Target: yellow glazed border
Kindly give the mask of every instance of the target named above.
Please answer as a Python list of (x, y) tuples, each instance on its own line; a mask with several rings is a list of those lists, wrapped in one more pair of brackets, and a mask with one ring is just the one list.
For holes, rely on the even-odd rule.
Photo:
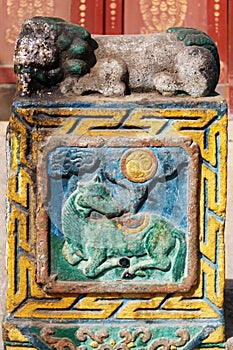
[[(224, 277), (224, 222), (226, 206), (226, 170), (227, 134), (226, 130), (227, 120), (226, 114), (219, 118), (216, 109), (156, 109), (138, 108), (129, 113), (127, 109), (97, 108), (90, 109), (80, 108), (60, 108), (53, 117), (54, 110), (49, 108), (31, 109), (18, 108), (16, 113), (21, 114), (26, 122), (22, 122), (13, 115), (10, 122), (10, 131), (8, 137), (10, 143), (11, 151), (8, 184), (8, 200), (11, 209), (8, 220), (8, 267), (9, 285), (7, 303), (8, 312), (17, 318), (52, 319), (108, 319), (114, 312), (117, 319), (218, 319), (222, 317), (220, 310), (223, 305)], [(125, 137), (135, 136), (142, 137), (154, 135), (179, 136), (188, 136), (198, 143), (203, 161), (201, 168), (200, 213), (200, 270), (198, 286), (184, 295), (176, 294), (169, 297), (162, 295), (145, 295), (139, 300), (132, 299), (132, 295), (90, 295), (81, 297), (74, 295), (59, 297), (49, 295), (35, 282), (36, 278), (35, 224), (33, 215), (29, 215), (27, 211), (34, 214), (36, 206), (35, 190), (35, 170), (37, 162), (37, 155), (40, 149), (41, 141), (53, 136), (54, 126), (58, 135), (66, 135), (72, 131), (72, 135), (97, 135)], [(219, 327), (211, 336), (213, 342), (223, 341), (223, 327)], [(31, 158), (27, 156), (28, 146), (32, 140)], [(131, 128), (126, 130), (118, 128), (124, 119), (124, 125)], [(37, 120), (36, 115), (44, 113), (47, 117)], [(80, 120), (77, 124), (77, 115)]]

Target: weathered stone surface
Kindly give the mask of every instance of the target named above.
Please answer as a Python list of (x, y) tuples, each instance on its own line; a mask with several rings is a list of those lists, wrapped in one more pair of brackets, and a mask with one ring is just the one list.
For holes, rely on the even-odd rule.
[(16, 44), (15, 57), (15, 71), (19, 78), (18, 89), (22, 95), (41, 90), (45, 87), (51, 88), (61, 82), (61, 91), (66, 94), (70, 89), (76, 94), (98, 92), (106, 96), (122, 95), (126, 93), (158, 91), (162, 94), (177, 94), (182, 92), (195, 97), (208, 95), (214, 92), (219, 76), (219, 59), (216, 45), (209, 36), (197, 29), (177, 27), (169, 29), (167, 33), (144, 35), (96, 36), (93, 40), (88, 32), (83, 28), (58, 19), (42, 17), (35, 17), (25, 22)]
[(15, 72), (18, 76), (18, 89), (22, 95), (26, 95), (33, 91), (41, 90), (43, 88), (54, 86), (63, 80), (66, 76), (74, 76), (78, 78), (83, 74), (87, 73), (96, 61), (93, 53), (97, 46), (96, 42), (92, 40), (88, 31), (84, 28), (67, 22), (59, 18), (43, 17), (35, 17), (25, 21), (16, 43), (14, 59), (14, 68)]
[[(129, 91), (142, 92), (157, 90), (161, 93), (167, 93), (174, 94), (182, 91), (194, 96), (198, 96), (207, 95), (214, 91), (218, 80), (218, 64), (209, 50), (204, 47), (195, 46), (195, 40), (193, 40), (193, 46), (186, 46), (185, 42), (178, 40), (176, 33), (158, 33), (160, 34), (140, 35), (108, 36), (96, 36), (95, 39), (98, 44), (98, 48), (95, 53), (98, 61), (101, 58), (112, 57), (121, 61), (123, 60), (127, 66), (129, 81), (125, 83), (128, 84)], [(200, 39), (201, 34), (198, 32), (196, 40)], [(188, 29), (186, 35), (189, 36)]]
[(86, 30), (58, 19), (40, 17), (27, 20), (16, 44), (15, 69), (19, 79), (18, 90), (21, 97), (15, 101), (8, 131), (9, 162), (8, 177), (8, 271), (9, 283), (4, 331), (4, 340), (7, 347), (28, 347), (32, 349), (130, 349), (153, 350), (157, 348), (190, 350), (203, 347), (214, 348), (224, 343), (223, 299), (224, 283), (224, 229), (226, 206), (226, 133), (227, 119), (225, 102), (219, 97), (198, 98), (162, 97), (159, 93), (167, 96), (184, 92), (196, 97), (212, 93), (217, 83), (219, 72), (219, 59), (215, 44), (204, 32), (189, 28), (170, 28), (167, 33), (147, 36), (98, 37), (94, 40)]
[(227, 341), (226, 348), (228, 350), (232, 350), (233, 348), (233, 338), (229, 338)]
[(61, 83), (60, 88), (62, 93), (65, 94), (68, 92), (73, 92), (78, 95), (80, 95), (83, 93), (98, 92), (106, 96), (110, 96), (114, 95), (121, 96), (125, 95), (126, 91), (126, 86), (124, 82), (126, 78), (127, 74), (127, 67), (123, 60), (117, 60), (113, 58), (107, 59), (99, 59), (98, 61), (91, 71), (78, 79), (74, 78), (67, 78)]

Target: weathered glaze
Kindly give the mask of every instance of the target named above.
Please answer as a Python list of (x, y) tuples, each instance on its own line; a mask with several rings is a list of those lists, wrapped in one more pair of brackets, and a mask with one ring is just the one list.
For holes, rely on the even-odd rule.
[[(192, 350), (203, 342), (213, 348), (224, 341), (223, 302), (224, 278), (224, 249), (223, 234), (225, 217), (226, 181), (226, 109), (224, 101), (218, 97), (208, 97), (203, 99), (177, 98), (169, 100), (143, 94), (121, 99), (104, 99), (96, 96), (82, 97), (77, 102), (58, 99), (54, 103), (38, 100), (20, 99), (15, 102), (8, 132), (9, 152), (8, 195), (9, 206), (8, 215), (8, 266), (9, 286), (7, 307), (9, 315), (5, 321), (5, 341), (9, 348), (16, 342), (20, 346), (28, 346), (39, 349), (65, 345), (78, 348), (85, 345), (87, 349), (107, 347), (113, 349), (129, 347), (154, 349), (157, 343)], [(148, 269), (143, 266), (149, 256), (143, 244), (139, 245), (140, 257), (133, 257), (126, 247), (113, 252), (112, 246), (123, 235), (137, 245), (136, 237), (146, 231), (149, 224), (152, 231), (151, 237), (159, 234), (158, 245), (163, 247), (167, 264)], [(186, 253), (180, 254), (179, 259), (185, 258), (185, 268), (179, 270), (180, 275), (173, 275), (173, 269), (180, 244), (173, 236), (174, 228), (185, 238)], [(87, 257), (81, 261), (81, 246), (76, 247), (77, 220), (82, 220), (84, 230), (79, 234), (87, 234)], [(85, 209), (81, 219), (76, 206), (67, 223), (66, 215), (71, 202), (78, 197)], [(88, 271), (88, 258), (93, 258), (91, 251), (100, 251), (103, 246), (106, 254), (101, 263), (94, 259)], [(104, 206), (99, 199), (94, 203), (93, 197), (96, 191), (116, 206), (112, 212), (110, 205)], [(132, 272), (130, 278), (124, 278), (124, 274), (136, 265), (143, 268)], [(96, 206), (89, 219), (85, 218), (90, 204)], [(146, 157), (147, 162), (141, 170), (140, 157)], [(105, 264), (108, 268), (101, 272), (97, 269)], [(162, 230), (158, 231), (156, 225), (162, 222)], [(117, 266), (107, 265), (111, 258)], [(74, 227), (72, 238), (67, 232)], [(99, 188), (91, 188), (96, 180)], [(89, 248), (92, 238), (94, 248)]]
[[(73, 277), (78, 282), (71, 281), (70, 285), (78, 291), (96, 291), (98, 284), (91, 286), (90, 281), (107, 281), (110, 283), (101, 283), (99, 289), (119, 292), (122, 288), (127, 292), (154, 291), (172, 291), (188, 289), (196, 282), (198, 231), (197, 227), (198, 213), (199, 147), (188, 138), (181, 138), (178, 142), (157, 138), (156, 142), (153, 138), (137, 140), (128, 138), (120, 141), (116, 137), (111, 137), (111, 148), (108, 138), (101, 137), (101, 145), (98, 138), (80, 138), (78, 144), (71, 147), (57, 147), (48, 153), (48, 185), (50, 194), (48, 207), (51, 224), (51, 244), (57, 257), (55, 266), (51, 269), (53, 274), (57, 274), (57, 285), (61, 285), (60, 280), (67, 280), (67, 261)], [(44, 184), (45, 166), (42, 161), (38, 178), (38, 185), (42, 188)], [(169, 193), (173, 192), (172, 201), (170, 197), (162, 199), (163, 191)], [(58, 237), (66, 239), (61, 249)], [(61, 186), (65, 187), (63, 195), (58, 191)], [(134, 283), (120, 283), (131, 279)], [(43, 261), (43, 256), (38, 258), (39, 264)], [(188, 195), (187, 188), (193, 189)], [(85, 147), (77, 147), (84, 143)], [(192, 213), (188, 214), (189, 209)]]
[[(7, 350), (31, 349), (112, 350), (124, 349), (153, 350), (162, 348), (186, 350), (224, 347), (223, 295), (224, 291), (224, 229), (226, 206), (227, 111), (225, 101), (219, 96), (196, 98), (186, 96), (166, 97), (154, 92), (136, 93), (120, 97), (104, 97), (99, 94), (78, 97), (72, 90), (63, 95), (57, 84), (63, 89), (71, 84), (72, 88), (86, 76), (86, 71), (72, 79), (65, 63), (67, 50), (68, 60), (81, 60), (87, 69), (87, 56), (82, 52), (77, 54), (74, 43), (81, 42), (86, 48), (92, 40), (85, 30), (57, 20), (39, 19), (27, 21), (16, 47), (16, 64), (20, 62), (18, 96), (14, 102), (8, 132), (8, 214), (8, 274), (9, 282), (4, 330), (4, 341)], [(36, 60), (42, 68), (39, 81), (32, 64), (27, 71), (21, 57), (23, 34), (29, 40), (30, 36), (26, 29), (34, 26), (35, 30), (32, 34), (32, 48), (38, 23), (46, 38), (44, 48), (49, 49), (52, 34), (59, 45), (60, 66), (50, 65), (45, 74), (39, 47)], [(176, 39), (179, 48), (189, 35), (202, 45), (208, 41), (201, 31), (179, 28), (169, 35)], [(218, 66), (215, 48), (209, 43), (212, 50), (211, 56), (218, 76)], [(61, 74), (52, 87), (51, 78), (57, 67)], [(76, 53), (71, 55), (67, 40)]]

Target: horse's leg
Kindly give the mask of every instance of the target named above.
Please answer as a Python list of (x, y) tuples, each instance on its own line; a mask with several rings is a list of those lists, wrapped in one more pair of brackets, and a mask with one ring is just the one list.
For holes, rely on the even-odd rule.
[(142, 271), (150, 268), (151, 269), (157, 269), (163, 271), (168, 271), (171, 267), (171, 262), (169, 258), (162, 255), (161, 255), (154, 258), (150, 258), (143, 260), (140, 261), (136, 264), (131, 266), (126, 270), (124, 272), (122, 276), (122, 278), (126, 279), (130, 279), (135, 277), (137, 275), (141, 276), (143, 274)]
[(116, 267), (121, 267), (125, 268), (129, 267), (130, 263), (130, 260), (127, 258), (122, 258), (116, 257), (118, 258), (109, 258), (106, 260), (100, 265), (95, 269), (96, 274), (100, 274), (109, 270)]
[(65, 259), (67, 260), (69, 264), (74, 265), (83, 260), (83, 258), (80, 251), (80, 255), (78, 255), (76, 250), (72, 247), (73, 246), (66, 241), (65, 242), (62, 249), (62, 253)]
[(107, 258), (107, 251), (94, 248), (88, 249), (88, 254), (90, 257), (84, 270), (84, 273), (86, 276), (91, 278), (96, 277), (102, 273), (115, 267), (125, 267), (125, 268), (129, 267), (130, 263), (129, 259), (127, 258), (118, 258), (120, 257)]
[(172, 237), (170, 233), (163, 229), (162, 229), (161, 233), (153, 228), (148, 233), (146, 239), (144, 243), (145, 245), (145, 249), (148, 254), (148, 258), (144, 260), (141, 260), (137, 263), (131, 266), (124, 272), (122, 277), (128, 279), (133, 278), (137, 275), (142, 275), (142, 271), (148, 269), (155, 269), (163, 271), (168, 271), (171, 267), (171, 261), (169, 257), (169, 253), (174, 249), (176, 244), (176, 240)]
[(84, 273), (87, 277), (92, 278), (96, 277), (99, 274), (98, 271), (99, 266), (104, 262), (107, 256), (106, 253), (106, 249), (101, 249), (87, 247), (87, 254), (85, 254), (89, 257), (87, 263), (87, 264), (84, 269)]

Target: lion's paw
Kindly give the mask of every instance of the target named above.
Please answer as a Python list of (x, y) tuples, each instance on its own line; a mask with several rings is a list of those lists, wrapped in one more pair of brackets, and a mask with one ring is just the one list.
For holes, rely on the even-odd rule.
[(179, 84), (177, 83), (175, 74), (174, 74), (167, 72), (162, 72), (155, 74), (153, 78), (154, 86), (158, 92), (162, 94), (167, 96), (174, 95), (179, 89)]
[[(106, 96), (122, 96), (125, 94), (126, 86), (124, 82), (125, 78), (127, 75), (127, 69), (126, 65), (123, 60), (118, 60), (111, 58), (105, 59), (100, 59), (95, 66), (91, 69), (90, 73), (83, 76), (72, 83), (74, 83), (72, 89), (75, 94), (79, 95), (86, 94), (92, 92), (98, 92)], [(66, 91), (63, 83), (62, 87), (61, 92)]]

